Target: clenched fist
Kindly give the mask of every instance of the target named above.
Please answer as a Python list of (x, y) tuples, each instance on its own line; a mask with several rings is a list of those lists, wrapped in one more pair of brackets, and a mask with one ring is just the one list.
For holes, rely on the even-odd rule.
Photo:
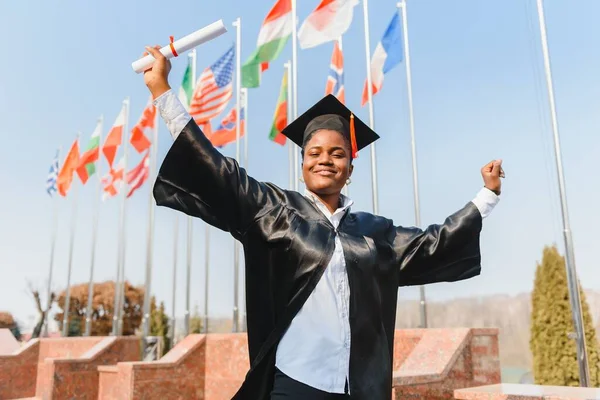
[(502, 160), (493, 160), (484, 166), (481, 170), (482, 178), (483, 176), (484, 186), (495, 193), (495, 194), (500, 195), (501, 191), (501, 178), (504, 178), (504, 172), (502, 168)]

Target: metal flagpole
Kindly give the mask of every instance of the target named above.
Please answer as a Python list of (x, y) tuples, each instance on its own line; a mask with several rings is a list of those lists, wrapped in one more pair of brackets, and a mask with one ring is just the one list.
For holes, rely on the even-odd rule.
[[(120, 208), (119, 221), (117, 245), (117, 266), (114, 290), (113, 317), (111, 335), (114, 336), (118, 335), (119, 316), (120, 296), (121, 266), (121, 256), (120, 258), (122, 242), (122, 232), (121, 227), (124, 216), (124, 202), (122, 202)], [(123, 179), (125, 178), (125, 165), (123, 165), (123, 177), (118, 186), (120, 191), (124, 191)], [(123, 112), (126, 100), (124, 100), (120, 112)], [(121, 147), (123, 146), (124, 140), (122, 135)]]
[[(419, 191), (416, 146), (414, 123), (413, 101), (412, 90), (412, 82), (409, 45), (407, 21), (406, 0), (404, 0), (396, 5), (401, 10), (403, 31), (403, 39), (407, 85), (411, 142), (413, 179), (413, 193), (414, 201), (415, 223), (417, 227), (421, 226)], [(425, 286), (420, 285), (420, 308), (421, 328), (427, 328), (427, 312)]]
[[(68, 326), (70, 303), (70, 286), (72, 267), (75, 233), (77, 222), (77, 188), (75, 180), (73, 180), (72, 185), (73, 185), (72, 189), (73, 201), (70, 243), (68, 264), (67, 280), (65, 294), (66, 292), (63, 316), (62, 337), (68, 337)], [(80, 133), (78, 133), (76, 141), (79, 141)]]
[[(286, 74), (287, 82), (287, 91), (286, 96), (287, 110), (287, 118), (286, 118), (288, 125), (291, 121), (292, 117), (292, 110), (291, 87), (290, 83), (292, 79), (291, 78), (291, 61), (284, 62), (284, 73)], [(290, 140), (287, 141), (288, 145), (289, 167), (289, 189), (292, 190), (296, 189), (295, 179), (294, 162), (294, 143)]]
[(209, 295), (208, 297), (209, 289), (209, 281), (210, 259), (210, 225), (206, 223), (205, 228), (205, 284), (204, 319), (204, 325), (203, 329), (204, 333), (208, 333), (208, 303)]
[[(293, 113), (292, 117), (294, 121), (298, 116), (297, 91), (297, 70), (298, 66), (297, 55), (297, 11), (296, 0), (291, 0), (292, 14), (292, 97), (293, 95), (292, 108)], [(300, 177), (299, 166), (300, 163), (299, 158), (299, 149), (293, 148), (294, 178), (294, 190), (299, 191), (299, 181)], [(292, 121), (288, 121), (289, 124)]]
[(88, 297), (86, 311), (86, 319), (85, 332), (84, 336), (91, 336), (92, 320), (92, 312), (94, 288), (94, 283), (93, 281), (94, 277), (95, 257), (97, 236), (100, 198), (102, 191), (102, 184), (100, 164), (103, 144), (102, 146), (103, 115), (98, 120), (96, 129), (99, 129), (99, 138), (98, 159), (96, 163), (96, 173), (98, 181), (94, 203), (95, 210), (94, 214), (92, 232), (92, 245), (91, 250), (90, 273), (88, 288)]
[(193, 221), (191, 217), (187, 217), (187, 252), (186, 256), (187, 260), (186, 265), (186, 298), (185, 302), (184, 325), (184, 332), (185, 336), (189, 335), (190, 331), (190, 297), (191, 275), (192, 253), (192, 249)]
[[(154, 234), (154, 218), (155, 204), (153, 195), (152, 186), (149, 186), (149, 192), (148, 207), (149, 207), (147, 239), (146, 267), (145, 276), (145, 283), (143, 321), (143, 340), (150, 334), (150, 299), (152, 280)], [(156, 174), (157, 155), (158, 143), (158, 111), (156, 111), (155, 116), (153, 138), (150, 150), (149, 181), (153, 181)]]
[[(236, 155), (235, 159), (239, 164), (240, 156), (240, 114), (241, 88), (241, 60), (240, 56), (241, 46), (241, 19), (237, 18), (233, 25), (236, 29), (236, 111)], [(232, 328), (233, 332), (239, 332), (239, 246), (238, 241), (234, 238), (234, 288), (233, 323)]]
[[(48, 338), (48, 316), (51, 306), (52, 281), (54, 261), (54, 256), (56, 240), (58, 225), (58, 200), (54, 195), (52, 200), (53, 206), (52, 229), (51, 238), (50, 257), (49, 270), (47, 290), (47, 296), (48, 300), (47, 305), (48, 311), (45, 316), (44, 327), (44, 331), (43, 336)], [(57, 160), (60, 159), (61, 148), (59, 147), (56, 157)], [(60, 172), (57, 169), (56, 173)]]
[[(190, 302), (191, 280), (192, 254), (193, 232), (193, 218), (189, 215), (187, 218), (187, 241), (186, 264), (186, 295), (184, 319), (184, 337), (190, 334)], [(196, 84), (196, 51), (195, 49), (191, 51), (190, 55), (192, 66), (192, 89), (195, 90)]]
[(245, 127), (244, 132), (244, 168), (248, 171), (248, 92), (247, 88), (241, 88), (241, 94), (245, 121), (244, 126)]
[(574, 251), (567, 204), (564, 174), (562, 164), (562, 159), (554, 94), (548, 47), (545, 19), (542, 0), (537, 0), (537, 5), (544, 62), (549, 103), (554, 141), (554, 145), (562, 214), (563, 229), (564, 241), (566, 253), (566, 267), (567, 281), (575, 331), (575, 335), (580, 382), (580, 386), (585, 387), (590, 387), (590, 380), (586, 344), (578, 280), (576, 270), (575, 256)]
[[(241, 88), (241, 95), (244, 113), (245, 123), (244, 128), (244, 169), (248, 172), (248, 92), (247, 88)], [(246, 320), (246, 310), (245, 295), (242, 304), (243, 308), (242, 321), (241, 328), (242, 332), (246, 332), (247, 325)], [(242, 277), (245, 283), (245, 274), (243, 274)], [(241, 258), (239, 258), (240, 263), (241, 265)], [(238, 267), (238, 271), (241, 266)]]
[(120, 245), (120, 262), (121, 274), (119, 296), (120, 299), (118, 313), (118, 329), (117, 334), (122, 336), (123, 328), (123, 318), (125, 302), (125, 294), (126, 290), (125, 283), (125, 262), (126, 238), (125, 229), (126, 207), (127, 182), (125, 180), (128, 163), (128, 141), (126, 137), (128, 132), (129, 121), (130, 101), (127, 97), (124, 102), (125, 112), (123, 131), (122, 136), (124, 165), (123, 170), (122, 195), (122, 207), (120, 232), (121, 236)]
[[(344, 185), (343, 189), (342, 190), (342, 194), (346, 195), (344, 196), (349, 196), (349, 189), (348, 185)], [(342, 48), (342, 36), (340, 36), (338, 40), (338, 42), (339, 48), (341, 52), (343, 51)]]
[(179, 219), (177, 215), (175, 215), (174, 232), (174, 239), (173, 262), (173, 270), (172, 293), (172, 297), (171, 320), (171, 331), (170, 333), (171, 345), (174, 345), (175, 341), (175, 330), (176, 320), (175, 316), (176, 304), (176, 292), (177, 270), (178, 241), (179, 225)]
[[(374, 129), (374, 113), (372, 97), (373, 97), (372, 86), (372, 78), (370, 62), (371, 55), (370, 46), (369, 23), (368, 10), (368, 0), (363, 0), (364, 31), (365, 33), (365, 45), (367, 69), (367, 88), (369, 112), (369, 125), (371, 129)], [(371, 157), (372, 189), (373, 213), (378, 215), (378, 191), (377, 176), (376, 153), (375, 143), (370, 144)]]

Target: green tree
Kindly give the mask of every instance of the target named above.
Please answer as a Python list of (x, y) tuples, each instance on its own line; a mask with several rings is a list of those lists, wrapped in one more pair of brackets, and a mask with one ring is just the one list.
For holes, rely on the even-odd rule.
[(156, 306), (156, 300), (153, 295), (151, 298), (150, 310), (151, 308), (150, 325), (150, 332), (151, 336), (159, 336), (163, 338), (164, 347), (163, 348), (163, 356), (170, 348), (170, 341), (168, 337), (169, 327), (169, 318), (165, 312), (164, 302), (161, 302), (158, 308)]
[(203, 331), (203, 323), (201, 315), (200, 317), (199, 309), (198, 305), (195, 305), (194, 310), (194, 312), (190, 319), (190, 333), (195, 334), (202, 333)]
[[(564, 258), (560, 254), (555, 246), (544, 247), (542, 262), (537, 265), (532, 296), (532, 308), (530, 346), (533, 357), (533, 372), (536, 384), (566, 386), (579, 386), (579, 374), (577, 361), (575, 340), (568, 337), (569, 333), (574, 332), (573, 320), (570, 306)], [(598, 344), (588, 305), (583, 291), (580, 289), (582, 308), (590, 374), (590, 384), (597, 387), (600, 382), (600, 363), (598, 353)]]

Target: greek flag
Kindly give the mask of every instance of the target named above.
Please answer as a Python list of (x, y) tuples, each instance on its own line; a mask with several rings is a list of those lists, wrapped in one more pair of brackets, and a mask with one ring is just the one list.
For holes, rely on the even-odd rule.
[(46, 184), (46, 191), (51, 197), (53, 193), (57, 191), (57, 180), (59, 168), (59, 150), (57, 150), (55, 157), (52, 162), (47, 179)]

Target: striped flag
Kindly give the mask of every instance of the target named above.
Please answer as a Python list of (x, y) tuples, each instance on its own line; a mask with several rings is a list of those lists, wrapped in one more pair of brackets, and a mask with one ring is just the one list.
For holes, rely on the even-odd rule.
[(122, 138), (123, 128), (125, 124), (125, 108), (123, 105), (116, 119), (114, 124), (108, 134), (106, 138), (102, 147), (102, 151), (110, 167), (112, 167), (117, 151), (122, 142)]
[(57, 182), (59, 167), (59, 151), (57, 148), (56, 154), (52, 162), (50, 167), (49, 172), (46, 183), (46, 191), (51, 197), (53, 193), (57, 192)]
[[(233, 107), (216, 130), (211, 133), (210, 140), (214, 147), (221, 148), (230, 143), (235, 142), (237, 138), (236, 119), (237, 112), (236, 107)], [(244, 136), (245, 132), (245, 111), (242, 106), (240, 109), (240, 138)]]
[[(372, 82), (372, 96), (380, 91), (384, 80), (384, 75), (403, 61), (403, 51), (401, 31), (401, 22), (399, 13), (396, 11), (382, 38), (375, 49), (371, 62), (370, 67)], [(362, 98), (362, 107), (368, 102), (368, 83), (365, 81)]]
[(333, 94), (339, 101), (345, 104), (345, 91), (344, 86), (343, 63), (343, 54), (338, 41), (335, 41), (331, 61), (329, 75), (327, 79), (325, 95)]
[(149, 176), (149, 167), (150, 163), (149, 156), (149, 151), (145, 155), (139, 164), (126, 174), (125, 179), (126, 183), (131, 187), (126, 197), (128, 198), (132, 196), (133, 193), (143, 185)]
[(354, 8), (358, 3), (358, 0), (322, 0), (312, 13), (310, 14), (300, 28), (298, 34), (299, 44), (302, 49), (310, 48), (335, 40), (344, 34), (350, 26), (353, 18)]
[(270, 62), (275, 60), (281, 53), (292, 33), (292, 4), (291, 0), (277, 0), (265, 18), (259, 32), (257, 43), (257, 47), (241, 68), (242, 78), (242, 87), (247, 88), (255, 88), (260, 86), (261, 77), (261, 73), (268, 69)]
[(226, 107), (229, 101), (233, 96), (233, 87), (232, 83), (233, 79), (235, 50), (233, 45), (219, 60), (209, 67), (207, 67), (199, 77), (190, 106), (189, 112), (198, 125), (203, 125), (221, 113)]
[(269, 139), (281, 145), (285, 145), (286, 141), (286, 136), (281, 133), (283, 129), (288, 125), (288, 74), (284, 73), (281, 85), (272, 125), (269, 135)]

